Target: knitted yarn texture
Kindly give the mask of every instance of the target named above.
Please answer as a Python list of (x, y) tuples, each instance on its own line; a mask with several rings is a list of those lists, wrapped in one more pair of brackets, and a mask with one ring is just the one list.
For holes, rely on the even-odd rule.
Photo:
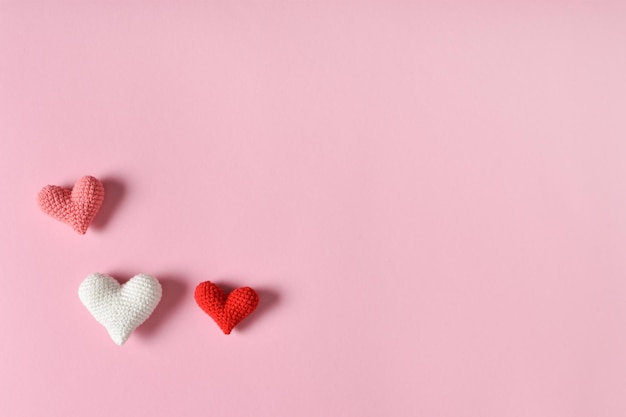
[(161, 299), (162, 289), (157, 279), (149, 275), (143, 274), (138, 274), (125, 283), (120, 285), (117, 280), (105, 274), (92, 273), (79, 285), (78, 294), (81, 301), (96, 320), (106, 328), (110, 336), (116, 344), (121, 345), (127, 341), (133, 330), (143, 323), (152, 313)]
[(38, 194), (38, 204), (43, 212), (69, 225), (77, 232), (81, 234), (85, 234), (89, 225), (97, 213), (100, 208), (104, 198), (104, 188), (101, 182), (97, 179), (91, 176), (84, 176), (77, 181), (72, 190), (53, 185), (48, 185), (41, 190)]
[(259, 302), (258, 294), (250, 287), (243, 287), (235, 289), (228, 296), (220, 287), (208, 281), (199, 284), (195, 290), (194, 297), (199, 307), (207, 313), (219, 326), (226, 335), (230, 334), (233, 328), (240, 322), (256, 309)]

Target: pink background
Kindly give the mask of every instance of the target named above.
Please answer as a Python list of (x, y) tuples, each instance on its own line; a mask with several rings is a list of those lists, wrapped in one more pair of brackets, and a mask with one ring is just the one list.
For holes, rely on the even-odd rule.
[[(309, 417), (330, 416), (623, 417), (626, 413), (626, 3), (616, 1), (584, 5), (573, 2), (458, 2), (436, 7), (437, 2), (292, 2), (277, 1), (207, 2), (0, 2), (0, 347), (0, 414), (4, 417), (75, 416), (216, 416)], [(165, 297), (153, 315), (120, 349), (78, 301), (77, 288), (84, 277), (97, 270), (124, 279), (142, 271), (161, 278)], [(84, 237), (41, 213), (34, 202), (38, 190), (46, 184), (69, 185), (86, 173), (104, 179), (108, 195), (100, 215)], [(193, 287), (206, 279), (231, 287), (250, 285), (260, 290), (260, 308), (228, 337), (193, 303)]]

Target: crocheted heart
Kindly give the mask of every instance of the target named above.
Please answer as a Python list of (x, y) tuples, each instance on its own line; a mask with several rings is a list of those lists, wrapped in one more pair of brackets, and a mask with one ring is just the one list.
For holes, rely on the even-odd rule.
[(84, 176), (77, 181), (71, 190), (57, 186), (52, 185), (48, 185), (41, 190), (38, 194), (38, 202), (42, 211), (51, 216), (59, 220), (72, 226), (75, 231), (81, 234), (85, 234), (88, 227), (100, 208), (104, 198), (104, 188), (101, 182), (97, 179), (91, 176)]
[(121, 345), (128, 339), (133, 330), (145, 321), (149, 317), (160, 301), (162, 294), (162, 288), (157, 279), (149, 275), (141, 274), (135, 276), (125, 283), (121, 285), (113, 278), (105, 274), (93, 273), (86, 278), (80, 285), (78, 294), (81, 301), (98, 322), (104, 326), (115, 343)]
[(227, 296), (225, 292), (218, 286), (208, 281), (201, 283), (196, 287), (194, 297), (199, 307), (207, 313), (219, 326), (225, 334), (230, 334), (233, 328), (257, 308), (259, 298), (257, 294), (251, 287), (242, 287), (234, 290)]

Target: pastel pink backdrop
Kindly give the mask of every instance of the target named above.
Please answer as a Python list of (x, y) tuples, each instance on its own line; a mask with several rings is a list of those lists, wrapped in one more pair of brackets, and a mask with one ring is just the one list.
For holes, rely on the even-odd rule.
[[(185, 2), (1, 1), (0, 6), (0, 358), (0, 414), (4, 417), (69, 416), (279, 416), (608, 417), (626, 416), (626, 5), (618, 1), (583, 5), (575, 2), (461, 2), (437, 6), (437, 2)], [(77, 288), (82, 279), (96, 270), (127, 279), (138, 272), (152, 273), (163, 281), (164, 301), (121, 349), (78, 301)], [(103, 178), (108, 194), (102, 211), (85, 237), (39, 212), (34, 197), (45, 184), (70, 185), (85, 173)], [(193, 287), (206, 279), (230, 287), (251, 285), (261, 292), (260, 309), (227, 338), (193, 302)]]

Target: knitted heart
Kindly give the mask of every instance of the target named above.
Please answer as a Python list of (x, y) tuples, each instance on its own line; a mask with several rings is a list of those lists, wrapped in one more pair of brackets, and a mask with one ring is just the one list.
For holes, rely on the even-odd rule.
[(78, 294), (81, 301), (98, 322), (104, 326), (115, 343), (121, 345), (128, 339), (133, 330), (145, 321), (149, 317), (160, 301), (162, 294), (162, 287), (156, 278), (145, 274), (138, 274), (125, 283), (121, 285), (113, 278), (105, 274), (93, 273), (86, 278), (79, 286)]
[(207, 281), (201, 283), (196, 287), (194, 297), (199, 307), (207, 313), (219, 326), (225, 334), (229, 334), (236, 325), (254, 311), (258, 304), (259, 298), (256, 292), (251, 287), (242, 287), (234, 290), (227, 296), (221, 288), (211, 282)]
[(75, 231), (81, 234), (85, 234), (88, 227), (100, 208), (104, 198), (104, 188), (101, 182), (92, 176), (84, 176), (77, 181), (72, 190), (52, 185), (48, 185), (41, 190), (38, 194), (38, 202), (42, 211), (51, 216), (59, 220), (72, 226)]

